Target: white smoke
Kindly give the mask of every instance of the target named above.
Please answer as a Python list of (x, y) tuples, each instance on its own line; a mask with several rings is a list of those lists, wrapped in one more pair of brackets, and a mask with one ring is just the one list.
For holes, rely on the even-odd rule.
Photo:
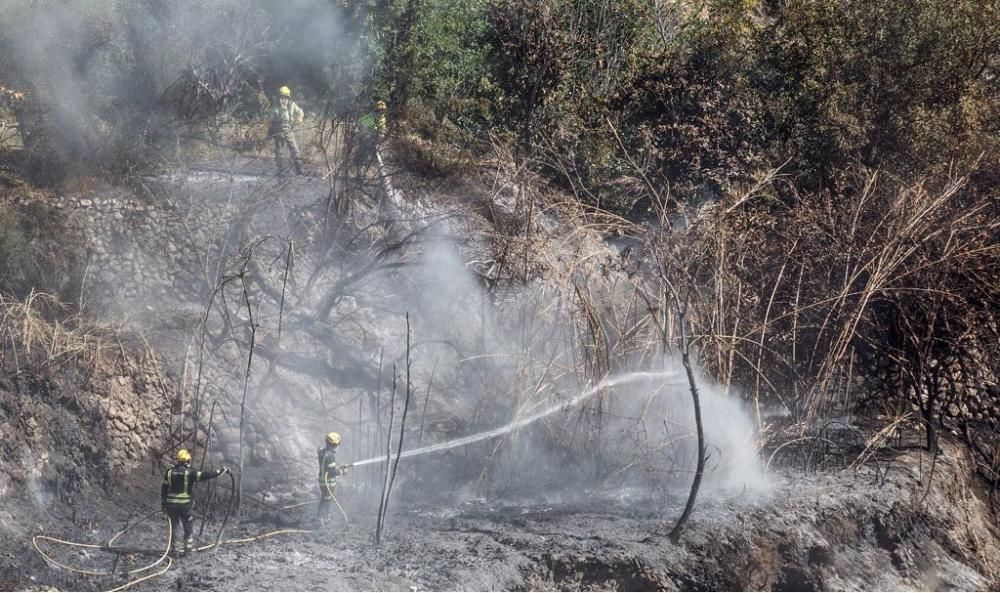
[[(650, 479), (671, 488), (691, 482), (697, 452), (693, 406), (685, 372), (678, 360), (664, 359), (655, 367), (614, 374), (590, 386), (579, 384), (573, 366), (565, 305), (554, 305), (555, 292), (537, 286), (506, 294), (502, 302), (490, 301), (452, 244), (437, 237), (426, 245), (412, 278), (412, 292), (399, 292), (400, 306), (410, 312), (414, 328), (416, 392), (422, 392), (433, 360), (435, 364), (435, 404), (430, 405), (432, 418), (465, 417), (466, 426), (480, 428), (460, 437), (433, 436), (432, 444), (416, 448), (411, 425), (402, 458), (423, 457), (421, 463), (445, 474), (454, 469), (454, 450), (470, 465), (491, 463), (486, 457), (475, 460), (479, 450), (487, 457), (498, 443), (507, 453), (497, 458), (503, 482), (531, 481), (536, 474), (568, 486), (591, 479), (585, 466), (568, 467), (565, 447), (553, 446), (552, 439), (597, 447), (601, 451), (580, 451), (577, 457), (601, 456), (622, 484)], [(768, 486), (755, 445), (753, 421), (741, 400), (725, 395), (724, 389), (701, 376), (697, 377), (708, 458), (703, 491), (724, 496), (749, 490), (764, 490)], [(605, 412), (600, 440), (586, 445), (580, 432), (580, 417), (600, 401)], [(364, 466), (386, 461), (381, 451), (375, 459), (354, 459)], [(389, 343), (402, 344), (402, 337), (397, 331)], [(410, 414), (422, 413), (419, 401)], [(403, 355), (397, 347), (392, 354)]]

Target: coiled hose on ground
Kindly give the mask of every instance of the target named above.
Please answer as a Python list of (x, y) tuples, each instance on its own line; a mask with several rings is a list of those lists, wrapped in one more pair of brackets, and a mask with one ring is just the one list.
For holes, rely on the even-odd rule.
[[(136, 578), (109, 590), (109, 593), (126, 590), (131, 587), (164, 574), (172, 567), (173, 559), (169, 556), (173, 543), (173, 521), (166, 517), (167, 529), (167, 538), (166, 545), (162, 552), (158, 549), (154, 550), (117, 547), (113, 545), (119, 538), (160, 511), (151, 511), (116, 533), (103, 545), (75, 542), (42, 535), (37, 535), (32, 538), (32, 546), (50, 565), (75, 573), (90, 576), (114, 576), (115, 571), (97, 571), (70, 566), (56, 561), (38, 544), (43, 541), (61, 545), (114, 553), (120, 556), (127, 553), (138, 554), (159, 554), (157, 560), (147, 565), (127, 571), (125, 575), (137, 575), (153, 569), (166, 561), (165, 565), (158, 571)], [(222, 540), (223, 532), (230, 518), (235, 505), (235, 479), (230, 471), (231, 490), (229, 503), (215, 542), (191, 550), (197, 552), (206, 551), (223, 545), (252, 543), (267, 538), (279, 535), (295, 533), (310, 533), (314, 531), (310, 529), (281, 529), (263, 533), (252, 537)], [(345, 523), (349, 524), (347, 514), (334, 495), (333, 490), (327, 481), (326, 488), (345, 519)], [(303, 502), (281, 507), (287, 509), (299, 507), (314, 501)]]

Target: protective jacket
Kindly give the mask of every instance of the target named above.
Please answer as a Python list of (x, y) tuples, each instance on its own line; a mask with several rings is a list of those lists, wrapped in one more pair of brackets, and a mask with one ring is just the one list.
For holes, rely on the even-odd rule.
[(302, 122), (304, 118), (304, 112), (298, 105), (289, 99), (284, 107), (279, 100), (275, 102), (270, 111), (270, 133), (275, 134), (286, 133), (291, 131), (294, 125)]
[(387, 119), (383, 111), (375, 111), (367, 114), (361, 118), (360, 123), (363, 130), (380, 140), (384, 139), (387, 131)]
[(342, 471), (337, 467), (335, 458), (336, 448), (328, 446), (318, 450), (319, 471), (318, 480), (321, 485), (333, 484), (336, 477), (341, 475)]
[(192, 504), (191, 489), (195, 483), (216, 478), (224, 473), (223, 469), (202, 472), (193, 470), (186, 464), (178, 463), (166, 471), (161, 488), (161, 504), (170, 507), (182, 507)]

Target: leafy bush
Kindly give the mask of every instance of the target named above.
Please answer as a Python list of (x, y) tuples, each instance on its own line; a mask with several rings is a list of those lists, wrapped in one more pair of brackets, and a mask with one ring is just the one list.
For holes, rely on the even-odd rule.
[(769, 156), (780, 162), (790, 158), (790, 167), (808, 187), (821, 187), (837, 177), (839, 171), (856, 160), (870, 167), (888, 168), (903, 176), (924, 175), (930, 167), (956, 159), (968, 166), (992, 142), (976, 116), (987, 111), (990, 101), (984, 96), (983, 85), (996, 87), (996, 81), (989, 73), (998, 54), (997, 23), (1000, 17), (996, 3), (932, 0), (873, 2), (827, 2), (820, 0), (795, 0), (777, 4), (766, 24), (758, 28), (750, 50), (753, 57), (749, 73), (768, 121)]

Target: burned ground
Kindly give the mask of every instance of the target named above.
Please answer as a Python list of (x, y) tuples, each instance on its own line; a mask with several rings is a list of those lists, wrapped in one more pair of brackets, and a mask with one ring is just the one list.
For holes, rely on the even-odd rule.
[[(782, 470), (778, 492), (765, 500), (704, 501), (682, 545), (671, 545), (664, 532), (683, 501), (652, 499), (646, 493), (582, 492), (578, 500), (547, 503), (537, 500), (479, 500), (429, 507), (401, 507), (388, 519), (389, 533), (382, 547), (371, 542), (373, 519), (370, 507), (349, 494), (344, 497), (350, 525), (338, 520), (329, 531), (286, 534), (182, 557), (166, 574), (142, 586), (151, 589), (200, 590), (702, 590), (711, 589), (818, 590), (841, 589), (994, 589), (998, 543), (987, 505), (964, 482), (969, 463), (960, 447), (946, 447), (931, 482), (926, 458), (922, 477), (916, 470), (915, 452), (902, 455), (883, 483), (869, 469), (807, 476)], [(41, 510), (18, 494), (10, 497), (23, 528), (70, 540), (100, 542), (150, 507), (139, 501), (156, 497), (147, 484), (96, 492), (92, 503), (53, 503)], [(114, 578), (80, 577), (48, 565), (30, 549), (29, 533), (4, 539), (4, 588), (39, 589), (50, 586), (86, 590), (122, 584), (131, 578), (124, 573)], [(282, 512), (252, 503), (225, 535), (228, 540), (289, 528), (312, 527), (313, 504)], [(45, 550), (60, 561), (78, 567), (111, 568), (114, 556), (47, 544)], [(116, 545), (157, 550), (165, 544), (166, 532), (159, 517), (143, 523)], [(122, 571), (150, 558), (124, 558), (117, 568)], [(206, 525), (204, 541), (213, 542), (218, 519)], [(292, 498), (270, 502), (280, 507)], [(306, 491), (295, 500), (309, 499)]]
[[(253, 370), (259, 385), (243, 437), (248, 447), (241, 512), (225, 522), (224, 542), (301, 529), (177, 558), (167, 571), (135, 588), (190, 590), (396, 590), (907, 589), (996, 589), (998, 536), (988, 492), (977, 482), (966, 448), (949, 443), (935, 461), (912, 442), (879, 452), (866, 463), (850, 464), (865, 444), (857, 428), (821, 435), (845, 448), (826, 452), (826, 463), (804, 462), (794, 446), (783, 448), (768, 473), (769, 488), (704, 494), (681, 544), (672, 544), (666, 534), (683, 505), (683, 484), (593, 478), (594, 468), (571, 454), (580, 441), (562, 430), (596, 411), (526, 429), (500, 451), (491, 443), (403, 460), (383, 543), (372, 544), (380, 470), (357, 468), (338, 489), (349, 524), (337, 515), (332, 530), (314, 530), (313, 438), (333, 422), (349, 437), (342, 459), (351, 462), (385, 450), (363, 405), (373, 394), (358, 386), (377, 377), (372, 344), (391, 342), (399, 331), (386, 331), (386, 308), (398, 323), (402, 313), (386, 286), (410, 281), (397, 274), (341, 295), (331, 312), (352, 324), (334, 324), (357, 366), (332, 357), (317, 371), (317, 359), (294, 358), (295, 335), (262, 339), (265, 364)], [(203, 371), (191, 353), (204, 311), (198, 295), (210, 289), (214, 272), (205, 267), (239, 253), (239, 246), (257, 234), (283, 233), (304, 245), (318, 240), (322, 183), (307, 179), (269, 188), (254, 175), (235, 177), (210, 172), (148, 180), (141, 191), (117, 189), (88, 197), (46, 198), (76, 213), (91, 245), (93, 310), (106, 320), (126, 312), (131, 324), (106, 335), (96, 355), (68, 356), (59, 365), (37, 364), (39, 350), (9, 369), (0, 387), (4, 434), (0, 486), (4, 498), (0, 585), (10, 589), (107, 589), (133, 580), (125, 571), (149, 562), (166, 544), (166, 528), (155, 510), (160, 471), (191, 426), (196, 404), (190, 393), (196, 372), (205, 374), (203, 391), (220, 404), (217, 418), (202, 410), (209, 466), (238, 462), (237, 398), (244, 374), (246, 329), (238, 319), (210, 328)], [(433, 393), (420, 429), (432, 443), (503, 423), (513, 410), (503, 402), (479, 403), (457, 396), (469, 378), (438, 371), (438, 381), (465, 381)], [(147, 552), (119, 555), (44, 541), (37, 543), (53, 560), (73, 567), (116, 572), (114, 577), (85, 577), (52, 565), (31, 547), (35, 535), (98, 545), (144, 516), (116, 545)], [(232, 492), (224, 478), (201, 489), (199, 543), (213, 543), (218, 536)], [(462, 223), (466, 255), (487, 251), (486, 230), (504, 208), (494, 203), (483, 218)], [(550, 271), (600, 242), (577, 236), (576, 245), (550, 252), (534, 247)], [(427, 200), (410, 206), (413, 217), (431, 217), (448, 206)], [(145, 191), (188, 196), (188, 200), (143, 202)], [(293, 296), (288, 321), (295, 332), (296, 310), (315, 301)], [(330, 375), (318, 398), (304, 388), (324, 373)], [(441, 273), (403, 255), (399, 261), (421, 273)], [(504, 367), (475, 364), (475, 374), (504, 374)], [(538, 216), (552, 236), (558, 236), (560, 220)], [(332, 254), (302, 254), (302, 270)], [(339, 278), (365, 265), (348, 257)], [(371, 215), (360, 202), (355, 221)], [(265, 284), (251, 288), (254, 295), (267, 293)], [(307, 283), (300, 271), (295, 291)], [(459, 335), (448, 347), (464, 347)]]

